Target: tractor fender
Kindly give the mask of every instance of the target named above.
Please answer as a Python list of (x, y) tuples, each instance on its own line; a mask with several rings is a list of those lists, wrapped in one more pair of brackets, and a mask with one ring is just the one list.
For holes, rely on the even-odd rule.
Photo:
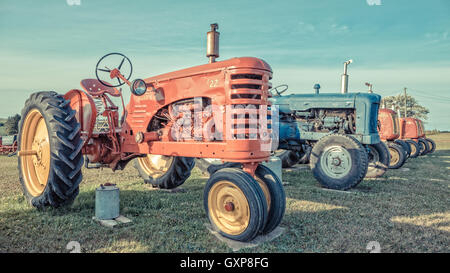
[(78, 89), (72, 89), (64, 95), (64, 99), (69, 100), (70, 102), (70, 108), (76, 111), (75, 116), (77, 120), (81, 127), (81, 132), (82, 138), (86, 141), (91, 137), (95, 125), (97, 114), (97, 110), (93, 99), (90, 95), (83, 91)]

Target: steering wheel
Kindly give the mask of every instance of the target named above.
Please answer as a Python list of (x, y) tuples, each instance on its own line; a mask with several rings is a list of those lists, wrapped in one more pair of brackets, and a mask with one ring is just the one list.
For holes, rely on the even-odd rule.
[[(132, 72), (132, 66), (131, 62), (128, 57), (120, 53), (109, 53), (101, 58), (97, 63), (95, 73), (98, 80), (104, 85), (110, 87), (117, 87), (125, 84), (117, 77), (118, 84), (110, 84), (106, 81), (101, 79), (98, 72), (101, 71), (105, 76), (107, 72), (111, 80), (111, 72), (114, 68), (114, 63), (119, 64), (117, 68), (124, 77), (128, 80), (130, 79)], [(126, 64), (123, 70), (127, 72), (129, 71), (128, 78), (123, 74), (121, 70), (124, 63)], [(110, 65), (111, 69), (106, 65)], [(127, 65), (130, 68), (126, 69)], [(108, 60), (105, 59), (109, 56)]]
[[(278, 96), (282, 96), (280, 95), (288, 90), (288, 86), (287, 84), (283, 84), (272, 88), (271, 90), (270, 88), (270, 91), (274, 90), (277, 94)], [(279, 90), (280, 89), (282, 90)]]

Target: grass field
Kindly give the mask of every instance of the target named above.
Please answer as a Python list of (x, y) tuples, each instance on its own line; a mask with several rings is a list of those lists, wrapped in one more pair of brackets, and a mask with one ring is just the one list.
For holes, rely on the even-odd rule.
[[(207, 221), (203, 207), (203, 188), (207, 179), (195, 168), (191, 177), (182, 187), (185, 191), (174, 193), (156, 190), (144, 185), (131, 163), (126, 170), (114, 173), (109, 170), (84, 170), (84, 180), (80, 187), (80, 193), (73, 205), (67, 208), (38, 211), (30, 207), (25, 201), (18, 181), (17, 158), (0, 157), (0, 252), (68, 252), (65, 247), (69, 241), (79, 241), (82, 252), (231, 252), (229, 248), (208, 232), (204, 225)], [(240, 252), (367, 252), (366, 247), (370, 241), (380, 242), (381, 252), (450, 252), (450, 133), (430, 136), (437, 141), (437, 151), (433, 154), (409, 160), (402, 169), (388, 171), (384, 178), (364, 180), (357, 188), (347, 192), (332, 191), (320, 188), (309, 170), (284, 171), (283, 176), (287, 198), (287, 206), (285, 216), (281, 224), (286, 230), (280, 237), (250, 249), (244, 249)], [(93, 221), (96, 187), (105, 182), (117, 183), (120, 188), (121, 213), (132, 219), (133, 223), (112, 229), (101, 226)]]

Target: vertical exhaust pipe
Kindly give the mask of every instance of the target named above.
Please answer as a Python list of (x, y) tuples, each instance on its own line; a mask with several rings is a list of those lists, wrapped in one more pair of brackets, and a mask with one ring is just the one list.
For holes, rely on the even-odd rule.
[(207, 52), (206, 56), (209, 58), (209, 63), (214, 63), (215, 59), (219, 57), (219, 37), (220, 33), (216, 31), (218, 29), (218, 25), (219, 24), (215, 23), (210, 25), (211, 26), (211, 30), (207, 33)]
[(320, 84), (316, 83), (318, 84), (315, 84), (313, 88), (315, 89), (315, 94), (319, 94), (319, 89), (321, 88)]
[(341, 77), (341, 93), (344, 94), (348, 93), (348, 80), (347, 67), (351, 62), (352, 64), (353, 60), (349, 60), (345, 62), (344, 63), (344, 72)]
[(367, 82), (366, 81), (365, 85), (368, 86), (369, 90), (368, 89), (368, 93), (373, 93), (372, 87), (373, 85)]

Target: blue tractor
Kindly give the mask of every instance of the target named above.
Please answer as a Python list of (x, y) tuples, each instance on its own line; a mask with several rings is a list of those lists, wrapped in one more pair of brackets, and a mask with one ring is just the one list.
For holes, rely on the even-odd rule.
[(381, 96), (371, 93), (347, 93), (347, 65), (352, 62), (348, 61), (344, 63), (344, 73), (342, 77), (342, 86), (341, 93), (335, 93), (319, 94), (319, 84), (315, 84), (316, 94), (293, 94), (284, 96), (280, 95), (287, 90), (287, 85), (276, 87), (271, 90), (273, 95), (272, 104), (279, 106), (279, 145), (276, 154), (282, 161), (284, 167), (289, 167), (299, 163), (309, 163), (314, 176), (323, 187), (341, 190), (346, 190), (355, 186), (366, 177), (379, 177), (385, 173), (389, 165), (390, 157), (388, 149), (380, 139), (377, 128), (377, 119)]

